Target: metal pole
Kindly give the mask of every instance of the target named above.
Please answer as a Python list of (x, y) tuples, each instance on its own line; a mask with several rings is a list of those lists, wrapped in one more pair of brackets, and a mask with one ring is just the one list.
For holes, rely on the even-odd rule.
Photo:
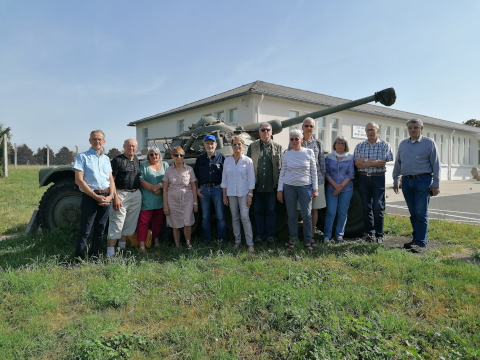
[(7, 178), (8, 176), (8, 158), (7, 154), (8, 146), (8, 141), (7, 134), (4, 134), (3, 140), (4, 146), (4, 177)]
[(18, 144), (14, 143), (14, 168), (16, 171), (17, 167), (17, 145)]
[(50, 149), (48, 144), (46, 145), (47, 153), (47, 167), (51, 166), (49, 164), (49, 155)]

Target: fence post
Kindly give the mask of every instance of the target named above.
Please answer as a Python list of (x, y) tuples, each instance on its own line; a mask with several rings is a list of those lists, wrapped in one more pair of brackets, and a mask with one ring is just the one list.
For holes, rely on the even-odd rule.
[(4, 177), (7, 178), (8, 176), (8, 158), (7, 154), (8, 148), (8, 140), (6, 132), (3, 137), (4, 149)]
[(17, 145), (18, 144), (14, 143), (14, 168), (16, 171), (17, 167)]
[(48, 144), (46, 145), (47, 153), (47, 167), (51, 166), (49, 164), (49, 155), (50, 149)]

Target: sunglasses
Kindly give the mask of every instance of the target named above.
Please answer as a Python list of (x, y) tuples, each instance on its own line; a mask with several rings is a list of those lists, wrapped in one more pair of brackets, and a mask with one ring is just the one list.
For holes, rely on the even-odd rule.
[(241, 143), (232, 143), (232, 146), (240, 146), (243, 144)]
[(262, 132), (270, 132), (271, 130), (272, 129), (263, 128), (259, 130)]
[(152, 154), (149, 154), (149, 156), (159, 156), (159, 154), (154, 153), (150, 153)]
[(413, 130), (416, 129), (414, 130), (421, 128), (418, 126), (410, 126), (409, 125), (408, 130)]
[(182, 159), (185, 155), (184, 154), (180, 154), (176, 153), (175, 155), (174, 153), (174, 157), (182, 157)]
[(290, 141), (298, 141), (301, 139), (297, 138), (290, 138)]
[(314, 128), (314, 125), (308, 125), (304, 124), (303, 127), (310, 128)]

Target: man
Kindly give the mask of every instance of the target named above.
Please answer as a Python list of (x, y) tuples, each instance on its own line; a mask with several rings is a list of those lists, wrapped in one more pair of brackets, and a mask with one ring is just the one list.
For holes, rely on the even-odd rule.
[(103, 146), (105, 143), (105, 136), (102, 130), (95, 130), (90, 133), (90, 140), (91, 148), (87, 151), (77, 155), (72, 169), (75, 171), (75, 182), (83, 193), (80, 208), (81, 213), (79, 229), (76, 244), (75, 256), (77, 260), (81, 260), (85, 259), (85, 251), (87, 244), (87, 239), (93, 225), (92, 245), (89, 250), (88, 255), (92, 258), (98, 258), (102, 239), (110, 208), (110, 204), (113, 199), (115, 191), (115, 186), (110, 161), (103, 151)]
[(394, 166), (393, 174), (394, 185), (393, 190), (398, 194), (398, 185), (399, 177), (402, 176), (402, 191), (410, 213), (410, 219), (413, 231), (412, 235), (413, 239), (411, 242), (404, 244), (404, 248), (409, 249), (413, 252), (419, 253), (425, 250), (428, 242), (428, 208), (430, 196), (437, 196), (440, 192), (439, 187), (441, 167), (438, 151), (435, 143), (432, 139), (422, 136), (423, 124), (422, 120), (418, 119), (412, 119), (407, 122), (407, 126), (410, 138), (404, 140), (400, 143)]
[[(312, 225), (312, 243), (315, 244), (314, 238), (316, 226), (318, 219), (318, 209), (326, 207), (326, 203), (324, 187), (326, 168), (323, 142), (314, 138), (313, 135), (315, 128), (315, 123), (314, 118), (308, 117), (303, 121), (302, 128), (304, 137), (301, 146), (313, 150), (315, 155), (317, 172), (318, 186), (318, 196), (312, 199), (312, 209), (311, 213)], [(301, 210), (298, 202), (297, 204), (297, 210)], [(292, 149), (290, 143), (288, 149), (288, 150)]]
[(259, 131), (260, 139), (252, 143), (249, 147), (246, 155), (252, 159), (255, 173), (256, 184), (253, 194), (254, 199), (253, 203), (256, 228), (256, 234), (253, 242), (259, 245), (265, 237), (268, 243), (273, 243), (275, 239), (275, 231), (277, 191), (278, 181), (282, 162), (283, 152), (281, 145), (272, 141), (272, 126), (268, 123), (261, 123)]
[(363, 214), (366, 232), (364, 240), (371, 242), (375, 241), (382, 245), (384, 241), (384, 223), (385, 201), (385, 182), (386, 162), (393, 160), (390, 144), (378, 138), (379, 130), (378, 124), (372, 122), (367, 124), (365, 128), (367, 136), (367, 140), (357, 145), (354, 152), (355, 164), (358, 170), (358, 183), (363, 205)]
[(225, 155), (215, 151), (217, 145), (215, 136), (211, 135), (207, 135), (204, 140), (204, 145), (206, 153), (198, 156), (194, 167), (194, 172), (197, 179), (197, 195), (199, 199), (201, 207), (202, 217), (203, 241), (207, 243), (211, 241), (210, 217), (211, 211), (209, 206), (213, 203), (217, 219), (217, 225), (218, 239), (221, 243), (226, 240), (226, 223), (224, 214), (223, 193), (221, 188), (223, 165), (225, 161)]
[(142, 202), (142, 195), (139, 189), (140, 185), (140, 164), (136, 154), (138, 147), (137, 141), (133, 139), (126, 139), (123, 145), (124, 153), (113, 158), (111, 162), (112, 173), (115, 183), (115, 194), (113, 204), (113, 209), (110, 210), (109, 217), (109, 227), (107, 241), (107, 257), (113, 256), (115, 252), (115, 245), (119, 239), (119, 249), (125, 248), (127, 237), (133, 235), (136, 229)]

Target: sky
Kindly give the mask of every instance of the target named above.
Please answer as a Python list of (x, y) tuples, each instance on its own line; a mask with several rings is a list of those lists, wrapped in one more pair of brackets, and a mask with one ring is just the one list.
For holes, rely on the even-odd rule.
[(395, 87), (398, 99), (392, 108), (460, 123), (473, 118), (480, 119), (480, 1), (410, 0), (344, 0), (252, 1), (156, 0), (0, 0), (0, 123), (11, 128), (13, 144), (27, 144), (33, 151), (48, 144), (55, 152), (63, 146), (84, 151), (89, 147), (88, 138), (91, 130), (102, 129), (106, 134), (106, 149), (120, 148), (126, 138), (135, 137), (135, 128), (126, 126), (130, 122), (187, 104), (258, 80), (352, 100), (365, 97), (385, 88)]

